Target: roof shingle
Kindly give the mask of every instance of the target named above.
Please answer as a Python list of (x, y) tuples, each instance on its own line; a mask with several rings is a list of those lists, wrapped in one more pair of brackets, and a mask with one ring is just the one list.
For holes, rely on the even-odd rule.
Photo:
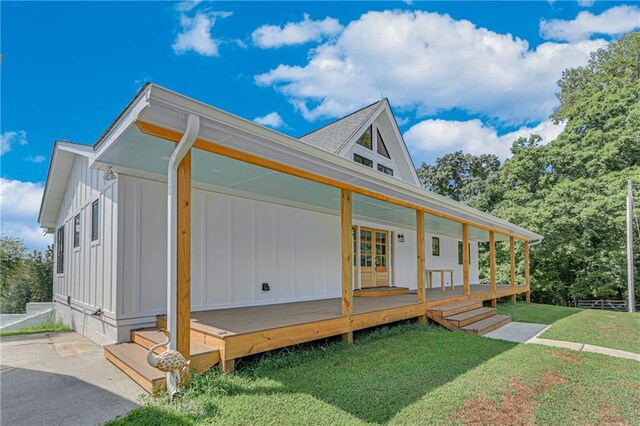
[(385, 100), (380, 100), (318, 129), (299, 138), (303, 142), (317, 147), (337, 155), (340, 150), (351, 138), (356, 131), (367, 121), (377, 108)]

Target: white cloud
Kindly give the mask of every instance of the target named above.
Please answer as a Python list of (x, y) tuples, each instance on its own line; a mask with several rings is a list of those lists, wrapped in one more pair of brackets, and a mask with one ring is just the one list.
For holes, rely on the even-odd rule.
[(183, 1), (179, 2), (175, 5), (175, 9), (180, 12), (187, 12), (193, 9), (200, 3), (201, 3), (201, 0), (193, 0), (191, 1)]
[(504, 159), (511, 155), (510, 150), (513, 141), (521, 137), (527, 137), (532, 134), (539, 134), (542, 138), (542, 143), (547, 143), (555, 139), (565, 127), (564, 123), (555, 125), (550, 121), (544, 121), (534, 127), (522, 127), (515, 131), (501, 135), (500, 136), (495, 128), (487, 126), (478, 119), (459, 121), (435, 119), (430, 119), (419, 122), (404, 133), (404, 138), (408, 145), (418, 151), (439, 154), (459, 150), (476, 155), (485, 154), (494, 154)]
[(563, 20), (559, 19), (547, 20), (542, 20), (540, 24), (540, 33), (543, 38), (550, 39), (573, 42), (581, 40), (585, 40), (596, 34), (609, 35), (613, 36), (632, 31), (640, 27), (640, 9), (636, 6), (630, 6), (624, 5), (610, 8), (598, 15), (593, 14), (587, 11), (580, 12), (574, 20)]
[(410, 121), (411, 120), (407, 117), (396, 117), (396, 121), (398, 125), (398, 126), (402, 126), (408, 124)]
[(12, 145), (17, 142), (20, 145), (27, 145), (27, 139), (25, 131), (8, 131), (0, 134), (0, 156), (12, 150)]
[(252, 39), (255, 45), (262, 48), (276, 48), (288, 45), (294, 45), (303, 44), (312, 41), (320, 41), (326, 37), (338, 34), (343, 28), (339, 21), (331, 17), (327, 17), (323, 20), (310, 20), (308, 14), (304, 14), (303, 21), (297, 22), (289, 22), (282, 27), (277, 25), (264, 25), (256, 29), (252, 34)]
[(558, 103), (555, 97), (556, 83), (565, 68), (586, 64), (591, 52), (607, 44), (604, 40), (563, 43), (546, 42), (531, 50), (527, 41), (481, 28), (466, 20), (456, 20), (446, 15), (417, 11), (385, 11), (367, 13), (349, 24), (335, 41), (327, 42), (310, 51), (308, 63), (302, 66), (281, 64), (274, 69), (255, 77), (256, 83), (263, 86), (271, 85), (288, 97), (307, 120), (341, 116), (378, 99), (381, 92), (390, 98), (394, 106), (405, 111), (416, 110), (419, 115), (433, 114), (441, 110), (460, 108), (469, 112), (481, 114), (514, 124), (546, 119)]
[(592, 6), (595, 2), (595, 0), (578, 0), (578, 2), (579, 6), (584, 7), (588, 7)]
[(0, 233), (13, 237), (21, 238), (29, 248), (43, 250), (53, 241), (51, 236), (43, 236), (43, 232), (37, 221), (40, 205), (44, 188), (42, 184), (30, 182), (0, 178)]
[(285, 124), (282, 118), (278, 112), (272, 112), (264, 116), (255, 118), (253, 121), (264, 126), (268, 126), (274, 128), (279, 128), (284, 126)]
[(180, 17), (182, 32), (178, 34), (172, 46), (175, 54), (183, 54), (190, 51), (194, 51), (205, 56), (218, 56), (219, 39), (213, 38), (211, 31), (215, 24), (218, 17), (222, 18), (231, 16), (232, 12), (198, 12), (192, 17), (182, 14)]
[(45, 162), (46, 161), (46, 157), (42, 155), (36, 155), (34, 156), (29, 156), (25, 157), (25, 161), (27, 161), (36, 164), (40, 164)]

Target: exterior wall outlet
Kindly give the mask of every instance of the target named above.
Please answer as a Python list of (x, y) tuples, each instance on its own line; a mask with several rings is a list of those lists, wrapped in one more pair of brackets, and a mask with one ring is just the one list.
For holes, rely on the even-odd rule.
[(270, 291), (270, 287), (269, 283), (268, 283), (264, 282), (266, 283), (262, 283), (262, 287), (261, 288), (263, 292), (266, 292)]

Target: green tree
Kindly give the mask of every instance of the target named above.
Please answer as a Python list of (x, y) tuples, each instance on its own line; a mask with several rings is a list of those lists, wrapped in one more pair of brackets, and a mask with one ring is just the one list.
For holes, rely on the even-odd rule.
[(581, 177), (593, 177), (616, 171), (620, 171), (640, 164), (640, 33), (631, 33), (609, 44), (607, 48), (592, 53), (589, 63), (585, 66), (566, 70), (558, 83), (560, 90), (557, 95), (560, 105), (551, 116), (555, 122), (566, 122), (565, 130), (549, 148), (549, 160), (556, 174), (571, 179)]
[(53, 258), (53, 251), (52, 246), (48, 247), (44, 254), (38, 251), (28, 252), (22, 240), (2, 235), (0, 239), (0, 313), (23, 313), (28, 302), (44, 302), (52, 300), (53, 268), (52, 262)]
[[(555, 122), (565, 122), (565, 128), (558, 138), (546, 145), (540, 144), (540, 137), (536, 135), (516, 140), (512, 146), (512, 155), (493, 176), (482, 182), (474, 182), (480, 189), (477, 198), (460, 196), (460, 200), (481, 208), (509, 221), (519, 224), (544, 236), (544, 242), (531, 248), (532, 297), (535, 301), (568, 305), (582, 298), (626, 298), (625, 215), (626, 181), (630, 179), (640, 184), (640, 33), (630, 33), (593, 53), (587, 66), (566, 70), (558, 83), (560, 104), (552, 116)], [(508, 259), (503, 246), (497, 250), (499, 282), (508, 281)], [(481, 252), (481, 279), (487, 280), (488, 256)], [(435, 184), (427, 187), (444, 195), (452, 196), (447, 186)], [(523, 271), (522, 248), (518, 247), (518, 272)], [(437, 166), (420, 167), (424, 171), (439, 170)], [(636, 240), (636, 253), (640, 253), (640, 241)], [(640, 257), (636, 257), (636, 270), (640, 269)], [(448, 176), (455, 172), (434, 174)]]
[(417, 174), (424, 188), (443, 195), (457, 201), (462, 201), (473, 206), (484, 198), (486, 189), (496, 177), (500, 166), (500, 162), (497, 156), (488, 154), (478, 156), (464, 154), (461, 150), (438, 158), (435, 165), (430, 165), (423, 163), (421, 167), (417, 169)]

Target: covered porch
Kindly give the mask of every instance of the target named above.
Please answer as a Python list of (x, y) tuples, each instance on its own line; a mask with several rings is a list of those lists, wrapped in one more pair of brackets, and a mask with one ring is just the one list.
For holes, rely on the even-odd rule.
[[(529, 242), (541, 236), (517, 226), (351, 161), (304, 144), (300, 141), (158, 87), (151, 85), (132, 104), (102, 140), (95, 167), (108, 168), (125, 175), (167, 183), (168, 201), (168, 284), (167, 317), (158, 319), (158, 324), (171, 330), (172, 345), (188, 359), (192, 338), (219, 347), (224, 370), (231, 370), (235, 358), (301, 342), (337, 335), (351, 343), (354, 331), (412, 317), (426, 323), (428, 308), (448, 303), (490, 300), (495, 305), (496, 298), (524, 293), (529, 296)], [(318, 275), (324, 274), (340, 293), (340, 298), (290, 303), (272, 303), (258, 298), (265, 287), (255, 272), (257, 267), (271, 268), (278, 261), (265, 260), (264, 251), (258, 250), (256, 241), (289, 236), (293, 231), (277, 232), (274, 227), (258, 228), (256, 210), (243, 209), (243, 203), (237, 202), (224, 212), (203, 207), (192, 212), (196, 189), (277, 206), (283, 206), (323, 216), (323, 228), (318, 228), (313, 235), (319, 240), (331, 234), (330, 241), (322, 241), (315, 253), (331, 254), (331, 259), (323, 265), (311, 262), (299, 279), (294, 270), (288, 278), (292, 287), (307, 285)], [(383, 227), (410, 230), (414, 237), (406, 242), (405, 259), (412, 258), (403, 266), (388, 264), (397, 273), (402, 272), (410, 277), (414, 293), (379, 298), (354, 298), (354, 290), (364, 283), (356, 278), (362, 254), (355, 238), (359, 223), (373, 222)], [(194, 217), (213, 229), (216, 219), (207, 212), (214, 211), (232, 216), (242, 216), (253, 232), (241, 241), (247, 250), (237, 244), (216, 253), (220, 256), (228, 255), (233, 277), (228, 281), (231, 295), (242, 286), (246, 286), (242, 297), (254, 306), (192, 312), (192, 275), (213, 276), (202, 272), (216, 257), (196, 259), (199, 271), (191, 265), (204, 249), (215, 253), (216, 243), (227, 235), (223, 231), (208, 239), (206, 233), (193, 234)], [(427, 288), (427, 271), (434, 268), (426, 262), (426, 233), (449, 237), (460, 241), (460, 285), (453, 289)], [(472, 285), (470, 273), (470, 241), (490, 243), (490, 285)], [(497, 241), (509, 241), (511, 272), (509, 285), (497, 286), (495, 246)], [(515, 251), (516, 241), (523, 241), (525, 261), (524, 285), (517, 285)], [(286, 248), (294, 259), (299, 250), (315, 243), (292, 235), (293, 243)], [(253, 270), (241, 262), (244, 256), (252, 256)], [(268, 214), (272, 223), (278, 225), (278, 215), (273, 210)], [(232, 230), (242, 233), (242, 223)], [(404, 285), (404, 278), (390, 284)], [(279, 251), (276, 242), (270, 250)]]
[[(242, 357), (319, 339), (340, 335), (352, 337), (352, 332), (393, 322), (417, 318), (422, 320), (430, 309), (446, 306), (450, 307), (467, 306), (471, 309), (481, 307), (484, 301), (491, 301), (498, 297), (514, 296), (529, 291), (525, 285), (498, 285), (495, 291), (488, 285), (477, 284), (470, 287), (468, 295), (463, 288), (447, 289), (426, 289), (425, 294), (427, 301), (417, 302), (416, 290), (406, 294), (372, 298), (355, 298), (351, 314), (342, 314), (342, 300), (338, 298), (257, 306), (191, 312), (190, 338), (200, 343), (219, 348), (222, 368), (226, 371), (233, 371), (236, 359)], [(158, 327), (166, 327), (166, 317), (162, 316), (158, 318)]]

